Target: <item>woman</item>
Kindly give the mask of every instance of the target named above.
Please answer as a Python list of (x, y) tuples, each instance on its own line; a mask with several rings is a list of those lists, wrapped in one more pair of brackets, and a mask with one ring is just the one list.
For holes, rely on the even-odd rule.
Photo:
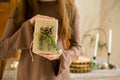
[[(78, 54), (80, 51), (80, 30), (77, 12), (73, 2), (70, 0), (21, 0), (21, 1), (12, 11), (9, 17), (5, 32), (0, 42), (0, 57), (4, 59), (5, 58), (9, 58), (13, 53), (19, 49), (21, 50), (21, 51), (18, 68), (17, 73), (17, 80), (70, 80), (69, 71), (69, 66), (73, 60)], [(30, 45), (33, 39), (34, 23), (36, 18), (39, 18), (37, 17), (45, 18), (47, 17), (53, 19), (51, 18), (55, 18), (59, 20), (59, 25), (58, 34), (59, 38), (58, 39), (57, 44), (62, 50), (62, 55), (48, 55), (40, 54), (38, 55), (33, 53), (34, 61), (35, 62), (32, 62), (30, 52)], [(67, 50), (65, 44), (65, 39), (68, 38), (70, 42), (70, 46)]]

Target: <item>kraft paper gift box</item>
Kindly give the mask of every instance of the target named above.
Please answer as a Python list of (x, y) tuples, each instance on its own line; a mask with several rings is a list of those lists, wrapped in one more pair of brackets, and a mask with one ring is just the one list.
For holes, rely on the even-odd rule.
[(56, 19), (40, 18), (37, 18), (35, 21), (35, 26), (33, 38), (33, 46), (32, 50), (34, 53), (38, 53), (47, 54), (59, 53), (59, 50), (57, 45), (58, 31), (58, 20)]

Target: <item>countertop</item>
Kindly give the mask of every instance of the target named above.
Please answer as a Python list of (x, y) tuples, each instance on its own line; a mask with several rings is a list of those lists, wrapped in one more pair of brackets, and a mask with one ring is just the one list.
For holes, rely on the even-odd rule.
[[(91, 80), (96, 79), (94, 80), (99, 79), (108, 79), (119, 78), (119, 79), (116, 80), (120, 80), (120, 73), (120, 69), (114, 69), (112, 70), (92, 70), (91, 72), (85, 73), (70, 73), (70, 76), (71, 80), (78, 80), (83, 79), (81, 80), (85, 79), (83, 80), (89, 80), (87, 79)], [(7, 63), (7, 65), (4, 73), (3, 78), (2, 80), (15, 80), (17, 71), (17, 69), (11, 69), (10, 65), (14, 62), (12, 61), (19, 61), (15, 58), (10, 58)]]

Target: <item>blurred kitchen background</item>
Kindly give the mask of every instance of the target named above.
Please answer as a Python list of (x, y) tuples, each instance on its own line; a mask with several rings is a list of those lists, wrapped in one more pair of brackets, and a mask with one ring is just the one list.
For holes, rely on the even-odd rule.
[[(97, 60), (102, 62), (106, 62), (107, 60), (108, 47), (109, 33), (110, 28), (112, 31), (112, 45), (110, 58), (110, 62), (118, 67), (120, 67), (120, 61), (119, 63), (120, 53), (120, 49), (119, 51), (120, 45), (120, 35), (119, 37), (120, 31), (120, 0), (75, 0), (75, 3), (78, 9), (79, 15), (80, 15), (80, 19), (81, 35), (80, 35), (81, 37), (82, 51), (79, 52), (83, 53), (81, 54), (91, 59), (93, 58), (95, 46), (96, 34), (99, 33), (100, 35), (99, 43), (98, 47), (97, 56)], [(11, 9), (12, 9), (14, 5), (15, 5), (20, 1), (18, 0), (0, 0), (0, 38), (1, 38), (4, 31), (7, 19)], [(0, 58), (0, 80), (1, 80), (3, 72), (4, 71), (7, 60), (1, 60)], [(16, 52), (16, 54), (11, 57), (15, 57), (14, 58), (18, 57), (18, 52)], [(120, 79), (116, 79), (119, 80), (120, 80)]]
[[(110, 62), (120, 67), (120, 61), (119, 63), (120, 53), (120, 48), (119, 50), (120, 44), (120, 35), (119, 37), (120, 31), (120, 0), (76, 0), (76, 5), (78, 9), (80, 17), (81, 35), (81, 42), (83, 46), (82, 51), (83, 55), (85, 55), (91, 58), (92, 58), (93, 54), (94, 54), (95, 38), (97, 32), (99, 32), (100, 36), (99, 42), (98, 51), (97, 57), (99, 58), (100, 57), (104, 59), (105, 60), (107, 59), (107, 55), (108, 49), (107, 49), (109, 42), (109, 31), (111, 28), (112, 32), (112, 47), (111, 51)], [(86, 35), (87, 33), (87, 37)]]

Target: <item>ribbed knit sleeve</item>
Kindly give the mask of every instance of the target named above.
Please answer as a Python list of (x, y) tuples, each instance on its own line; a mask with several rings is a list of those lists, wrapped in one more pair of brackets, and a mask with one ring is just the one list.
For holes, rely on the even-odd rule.
[(33, 38), (33, 29), (31, 24), (29, 20), (25, 21), (20, 27), (16, 26), (15, 27), (14, 20), (14, 15), (17, 8), (15, 7), (11, 12), (11, 13), (8, 19), (5, 31), (2, 38), (0, 42), (0, 57), (3, 58), (7, 58), (9, 57), (19, 49), (26, 49), (30, 48), (30, 44)]

